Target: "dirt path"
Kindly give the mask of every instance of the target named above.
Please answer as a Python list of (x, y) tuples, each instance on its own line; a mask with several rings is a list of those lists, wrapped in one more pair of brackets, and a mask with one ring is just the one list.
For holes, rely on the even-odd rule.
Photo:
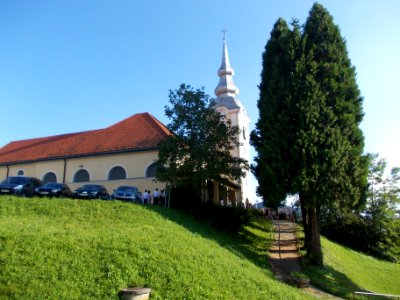
[(301, 271), (302, 267), (302, 260), (297, 245), (295, 224), (292, 222), (284, 220), (273, 220), (274, 241), (270, 250), (270, 255), (269, 262), (277, 278), (289, 284), (303, 288), (303, 290), (319, 299), (341, 299), (324, 292), (293, 276), (293, 273)]
[(276, 271), (284, 274), (285, 275), (289, 275), (294, 272), (297, 272), (301, 270), (301, 258), (298, 251), (296, 240), (295, 227), (293, 223), (288, 221), (280, 220), (273, 220), (274, 240), (272, 247), (270, 249), (270, 262), (273, 267)]

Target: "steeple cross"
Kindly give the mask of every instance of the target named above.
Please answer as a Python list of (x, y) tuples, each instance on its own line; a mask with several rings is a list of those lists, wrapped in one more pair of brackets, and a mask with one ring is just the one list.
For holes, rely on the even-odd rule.
[(223, 40), (227, 39), (226, 38), (226, 33), (229, 31), (224, 28), (220, 31), (223, 33)]

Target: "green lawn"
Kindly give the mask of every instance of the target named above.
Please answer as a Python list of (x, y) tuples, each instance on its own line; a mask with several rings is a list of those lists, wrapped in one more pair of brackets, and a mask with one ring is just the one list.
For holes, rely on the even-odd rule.
[(353, 295), (353, 291), (371, 291), (377, 293), (396, 295), (400, 295), (400, 265), (377, 259), (334, 243), (322, 237), (322, 242), (325, 264), (325, 268), (311, 267), (307, 267), (305, 273), (311, 279), (312, 283), (320, 287), (325, 290), (344, 298), (355, 299), (359, 299)]
[(310, 297), (299, 290), (276, 281), (267, 265), (267, 252), (269, 237), (269, 225), (262, 221), (252, 223), (240, 237), (220, 233), (182, 213), (159, 207), (147, 207), (114, 201), (85, 201), (59, 199), (55, 200), (33, 198), (28, 199), (0, 196), (0, 299), (118, 299), (118, 290), (130, 286), (144, 286), (152, 288), (151, 299), (306, 299)]

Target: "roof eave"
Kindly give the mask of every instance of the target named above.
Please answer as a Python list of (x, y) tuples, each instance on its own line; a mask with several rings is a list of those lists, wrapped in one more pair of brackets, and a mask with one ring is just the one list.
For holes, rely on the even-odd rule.
[(27, 164), (37, 162), (56, 160), (57, 160), (86, 157), (95, 156), (109, 155), (114, 154), (129, 153), (133, 152), (150, 151), (158, 150), (160, 146), (153, 146), (149, 147), (137, 148), (126, 149), (114, 150), (102, 152), (92, 153), (88, 153), (76, 154), (61, 156), (57, 156), (28, 160), (14, 161), (4, 162), (0, 162), (0, 166), (7, 166), (21, 164)]

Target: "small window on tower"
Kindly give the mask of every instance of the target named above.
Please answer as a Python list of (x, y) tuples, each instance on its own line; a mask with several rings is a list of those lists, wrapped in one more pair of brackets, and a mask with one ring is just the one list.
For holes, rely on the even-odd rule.
[(243, 139), (247, 140), (246, 139), (246, 132), (244, 126), (243, 128)]

